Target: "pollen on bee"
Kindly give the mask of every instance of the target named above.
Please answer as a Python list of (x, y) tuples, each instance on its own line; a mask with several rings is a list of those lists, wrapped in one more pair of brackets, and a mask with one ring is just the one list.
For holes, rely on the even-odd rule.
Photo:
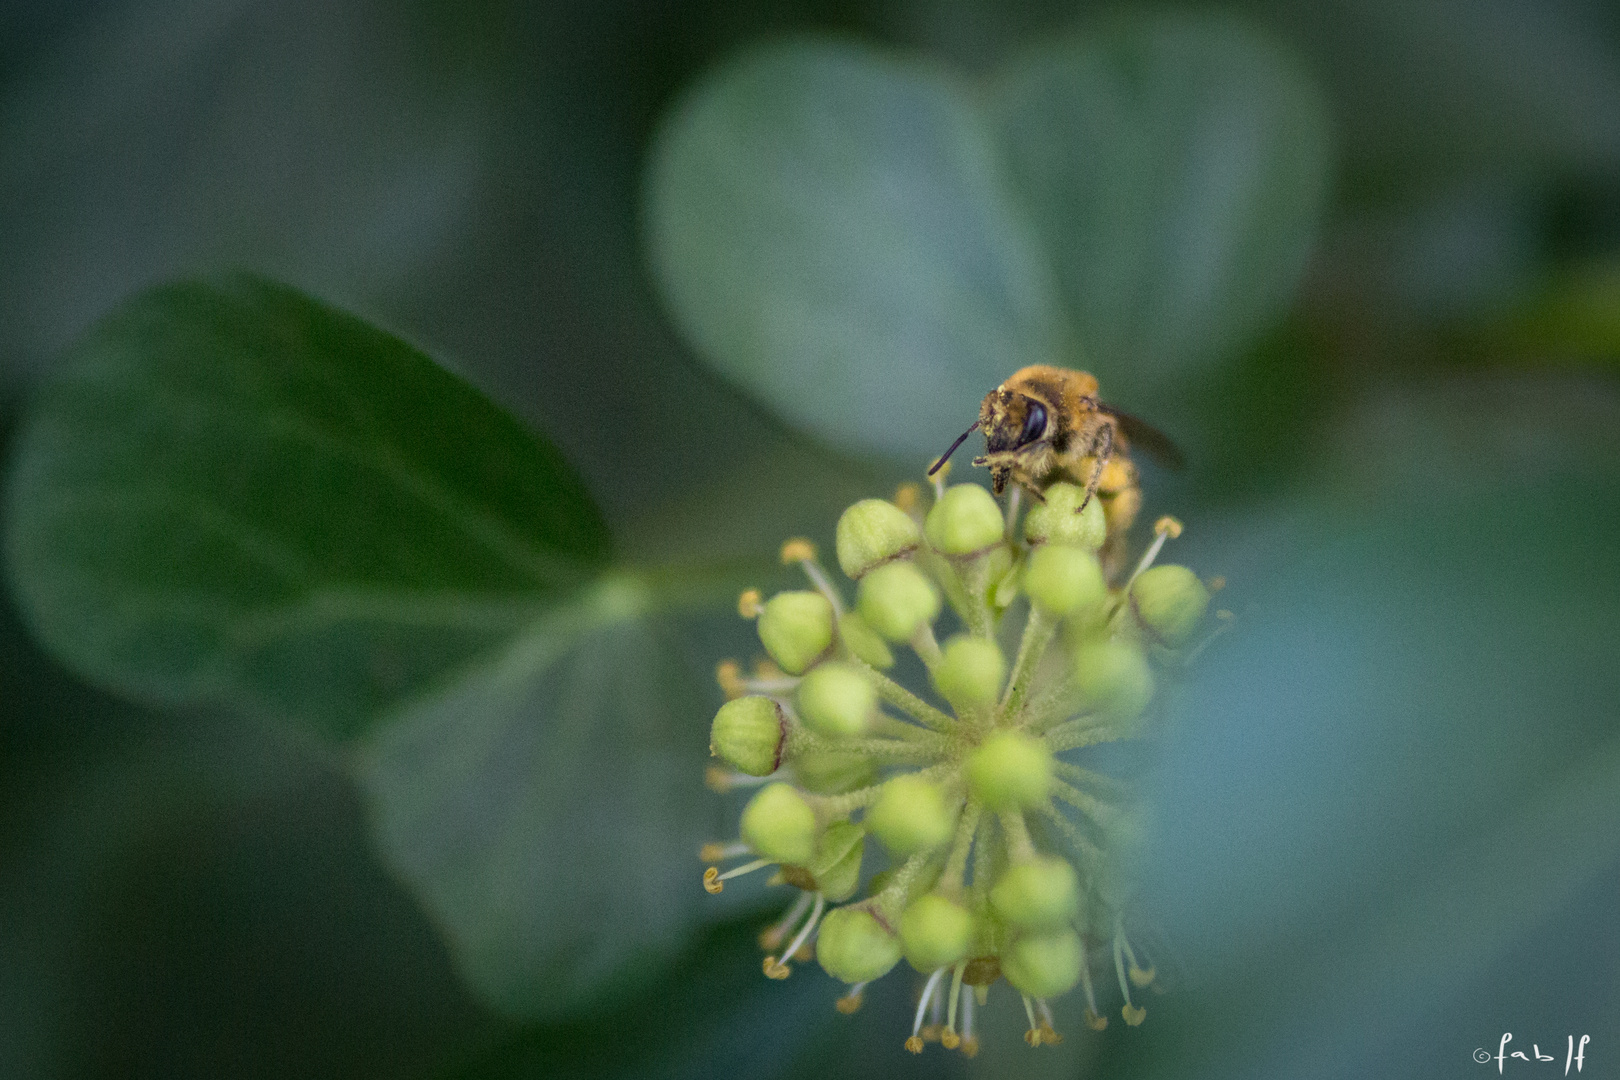
[(800, 537), (790, 539), (783, 544), (780, 554), (781, 562), (785, 565), (801, 562), (812, 561), (817, 558), (817, 552), (813, 543), (807, 539)]

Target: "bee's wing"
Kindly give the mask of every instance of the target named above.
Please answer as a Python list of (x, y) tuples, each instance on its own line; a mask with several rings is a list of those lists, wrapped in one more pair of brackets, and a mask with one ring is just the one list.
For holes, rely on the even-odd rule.
[(1099, 404), (1098, 408), (1117, 420), (1123, 433), (1133, 446), (1142, 448), (1159, 463), (1169, 468), (1179, 470), (1185, 467), (1185, 458), (1179, 449), (1169, 437), (1139, 418), (1109, 406)]

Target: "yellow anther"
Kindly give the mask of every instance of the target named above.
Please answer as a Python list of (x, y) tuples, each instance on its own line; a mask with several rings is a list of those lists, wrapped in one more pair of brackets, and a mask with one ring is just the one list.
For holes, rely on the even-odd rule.
[[(729, 701), (746, 695), (747, 689), (743, 682), (741, 666), (734, 660), (727, 659), (719, 663), (716, 669), (716, 681)], [(738, 610), (741, 611), (741, 603)]]
[(979, 1042), (977, 1036), (967, 1036), (962, 1039), (961, 1050), (964, 1056), (971, 1058), (975, 1057), (979, 1051)]
[(703, 887), (709, 894), (718, 894), (723, 891), (724, 885), (719, 879), (719, 867), (711, 866), (704, 871), (703, 878)]
[(738, 603), (738, 612), (741, 617), (747, 619), (754, 619), (759, 616), (762, 606), (762, 595), (760, 590), (756, 588), (745, 589), (739, 596)]
[(699, 854), (699, 860), (708, 863), (717, 863), (726, 859), (725, 846), (718, 843), (710, 842), (701, 846)]
[(784, 565), (815, 560), (817, 556), (816, 548), (809, 540), (801, 537), (788, 539), (782, 546), (780, 556), (781, 560)]
[(920, 1034), (926, 1044), (939, 1041), (942, 1029), (940, 1025), (929, 1024), (925, 1026), (920, 1030)]
[(908, 482), (902, 484), (897, 488), (892, 500), (898, 508), (909, 514), (918, 506), (920, 499), (920, 488), (916, 483)]
[(779, 962), (775, 956), (768, 955), (763, 960), (763, 973), (769, 978), (776, 980), (783, 980), (789, 977), (791, 969), (788, 965)]
[(953, 1050), (957, 1049), (961, 1045), (962, 1040), (958, 1033), (949, 1027), (947, 1027), (940, 1033), (940, 1042), (946, 1049)]
[(706, 767), (704, 779), (705, 785), (712, 791), (718, 794), (724, 794), (731, 790), (731, 774), (726, 770), (718, 766), (711, 765)]
[(1133, 964), (1129, 968), (1128, 974), (1132, 984), (1140, 988), (1144, 988), (1148, 986), (1155, 980), (1156, 970), (1153, 966), (1145, 969)]
[(1146, 1012), (1145, 1008), (1138, 1006), (1127, 1004), (1122, 1008), (1122, 1014), (1127, 1024), (1131, 1026), (1139, 1026), (1145, 1018)]
[(913, 1035), (905, 1041), (905, 1048), (909, 1051), (915, 1054), (922, 1054), (924, 1047), (924, 1043), (921, 1037), (917, 1035)]
[(1183, 524), (1177, 519), (1169, 515), (1159, 518), (1154, 525), (1155, 534), (1165, 536), (1171, 539), (1177, 539), (1183, 532)]
[(834, 1005), (840, 1013), (846, 1015), (852, 1015), (860, 1009), (863, 1003), (863, 993), (855, 991), (837, 999)]
[(1092, 1030), (1099, 1031), (1103, 1030), (1107, 1027), (1108, 1021), (1106, 1017), (1098, 1015), (1093, 1009), (1088, 1006), (1085, 1011), (1083, 1019), (1086, 1026)]
[(763, 950), (769, 951), (778, 948), (786, 935), (785, 930), (776, 926), (772, 926), (761, 932), (758, 938), (759, 947)]
[(1043, 1022), (1040, 1027), (1039, 1032), (1042, 1045), (1050, 1045), (1054, 1046), (1062, 1043), (1064, 1037), (1055, 1030), (1049, 1022)]
[(1042, 1043), (1042, 1034), (1040, 1030), (1036, 1028), (1030, 1028), (1025, 1031), (1024, 1036), (1024, 1040), (1030, 1047), (1039, 1047)]
[(792, 958), (801, 962), (811, 962), (814, 958), (814, 944), (808, 941), (798, 947)]
[(755, 659), (753, 667), (754, 678), (763, 681), (773, 681), (787, 678), (786, 673), (771, 660), (764, 658)]

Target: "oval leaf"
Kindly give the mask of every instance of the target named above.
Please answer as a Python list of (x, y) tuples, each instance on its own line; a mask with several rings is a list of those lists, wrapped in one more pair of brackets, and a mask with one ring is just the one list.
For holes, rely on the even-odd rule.
[(8, 552), (12, 587), (36, 633), (87, 678), (136, 698), (169, 703), (216, 702), (292, 720), (334, 737), (354, 734), (385, 708), (515, 632), (606, 563), (607, 531), (578, 480), (558, 455), (471, 387), (399, 339), (280, 285), (238, 276), (219, 283), (186, 282), (148, 292), (103, 321), (65, 361), (61, 375), (42, 393), (21, 435), (9, 489)]
[(1017, 367), (1060, 355), (1066, 336), (1043, 254), (1004, 193), (994, 148), (974, 98), (941, 71), (856, 44), (799, 39), (753, 52), (714, 73), (675, 107), (656, 140), (646, 184), (646, 226), (654, 277), (678, 326), (710, 363), (791, 422), (834, 443), (919, 459), (943, 450), (942, 435), (965, 427), (982, 395)]
[(1086, 359), (1111, 393), (1132, 401), (1230, 353), (1279, 314), (1289, 300), (1307, 257), (1325, 195), (1330, 146), (1325, 106), (1315, 86), (1284, 50), (1235, 20), (1220, 16), (1168, 15), (1116, 21), (1101, 33), (1041, 47), (1012, 66), (994, 96), (994, 117), (1010, 175), (1052, 258)]

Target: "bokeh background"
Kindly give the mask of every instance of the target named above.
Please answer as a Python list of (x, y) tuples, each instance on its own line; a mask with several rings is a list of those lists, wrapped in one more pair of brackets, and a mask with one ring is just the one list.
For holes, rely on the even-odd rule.
[[(752, 934), (762, 923), (747, 897), (693, 915), (699, 865), (675, 876), (661, 862), (594, 886), (670, 899), (665, 950), (575, 1006), (518, 1018), (463, 979), (445, 935), (380, 856), (353, 776), (330, 755), (271, 727), (208, 708), (156, 709), (109, 696), (52, 657), (10, 604), (0, 626), (0, 1069), (9, 1077), (1085, 1076), (1472, 1076), (1504, 1032), (1559, 1056), (1568, 1036), (1591, 1035), (1586, 1063), (1598, 1076), (1620, 1069), (1620, 11), (1603, 0), (1256, 0), (1175, 8), (1176, 14), (1034, 0), (594, 2), (17, 0), (0, 7), (0, 410), (8, 433), (89, 324), (140, 289), (176, 277), (247, 268), (294, 284), (407, 336), (558, 446), (599, 503), (623, 560), (646, 564), (758, 559), (762, 579), (783, 536), (801, 533), (826, 541), (839, 508), (915, 474), (927, 456), (895, 451), (894, 433), (919, 415), (973, 414), (938, 380), (894, 374), (893, 428), (880, 415), (789, 416), (769, 387), (840, 377), (770, 364), (740, 374), (695, 334), (648, 221), (650, 157), (670, 108), (715, 67), (788, 34), (816, 33), (896, 51), (984, 86), (1025, 50), (1123, 20), (1231, 18), (1286, 60), (1301, 99), (1285, 101), (1321, 119), (1285, 162), (1318, 155), (1323, 182), (1297, 268), (1265, 315), (1203, 355), (1194, 370), (1098, 366), (1119, 403), (1147, 415), (1187, 446), (1191, 468), (1148, 475), (1149, 513), (1174, 512), (1190, 527), (1174, 557), (1226, 581), (1236, 624), (1180, 689), (1152, 783), (1161, 810), (1145, 866), (1152, 922), (1180, 974), (1142, 1028), (1085, 1035), (1071, 1014), (1057, 1051), (1027, 1051), (1008, 1011), (977, 1060), (902, 1052), (905, 976), (869, 993), (869, 1007), (852, 1020), (830, 1008), (834, 987), (818, 972), (761, 979)], [(695, 790), (715, 690), (673, 710), (657, 737), (690, 747)], [(747, 649), (745, 629), (720, 621), (691, 631), (691, 667)], [(562, 934), (591, 931), (594, 912), (564, 903), (553, 913)]]

